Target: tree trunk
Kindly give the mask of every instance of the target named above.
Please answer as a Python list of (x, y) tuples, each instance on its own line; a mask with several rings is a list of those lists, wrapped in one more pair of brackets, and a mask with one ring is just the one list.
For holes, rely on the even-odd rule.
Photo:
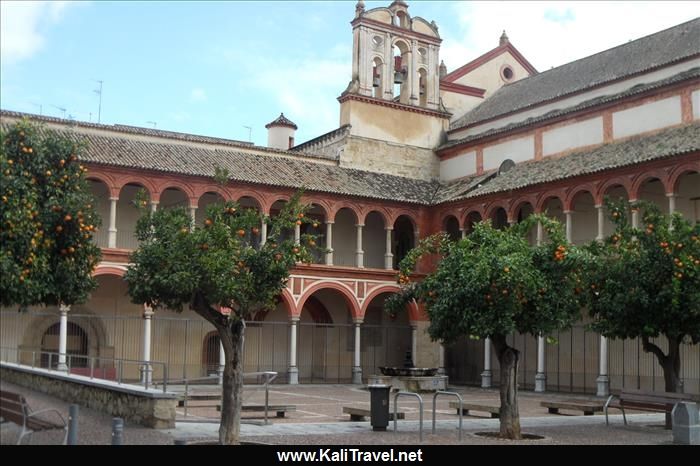
[(517, 398), (517, 376), (519, 361), (519, 351), (507, 345), (505, 336), (501, 335), (493, 335), (491, 338), (496, 351), (500, 366), (500, 435), (505, 438), (517, 440), (522, 438), (519, 417), (519, 412)]
[[(665, 392), (681, 392), (680, 369), (680, 344), (681, 338), (667, 336), (669, 348), (668, 354), (664, 354), (662, 350), (656, 345), (650, 342), (648, 337), (642, 337), (643, 351), (653, 353), (657, 358), (664, 372)], [(671, 413), (666, 413), (666, 428), (670, 429), (672, 425)]]
[(245, 331), (245, 322), (239, 319), (224, 329), (218, 329), (224, 349), (225, 361), (223, 380), (221, 419), (219, 434), (220, 445), (239, 444), (240, 428), (240, 417), (242, 401), (243, 377), (243, 354)]
[(190, 308), (209, 322), (217, 329), (224, 351), (225, 358), (222, 385), (222, 396), (221, 419), (219, 434), (219, 440), (222, 445), (239, 444), (243, 380), (243, 357), (245, 330), (246, 326), (244, 320), (233, 315), (229, 318), (210, 306), (207, 300), (200, 292), (194, 294)]

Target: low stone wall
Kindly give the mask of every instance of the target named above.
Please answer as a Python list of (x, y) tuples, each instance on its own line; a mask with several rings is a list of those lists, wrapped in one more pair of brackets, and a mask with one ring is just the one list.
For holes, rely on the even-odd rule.
[(147, 390), (136, 386), (120, 385), (114, 382), (94, 379), (52, 371), (5, 363), (0, 363), (0, 378), (5, 381), (51, 395), (68, 402), (78, 404), (131, 422), (158, 429), (175, 428), (175, 412), (177, 395), (151, 389)]

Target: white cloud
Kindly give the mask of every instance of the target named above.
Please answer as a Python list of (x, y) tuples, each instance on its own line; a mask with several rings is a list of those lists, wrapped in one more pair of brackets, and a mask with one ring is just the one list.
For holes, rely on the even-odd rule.
[(0, 53), (3, 63), (14, 63), (29, 58), (41, 49), (45, 41), (44, 33), (47, 23), (56, 23), (61, 20), (66, 8), (75, 4), (63, 1), (43, 1), (39, 2), (23, 1), (4, 1), (0, 2)]
[(350, 79), (351, 67), (348, 57), (337, 58), (295, 57), (286, 58), (257, 56), (243, 61), (238, 60), (235, 53), (227, 53), (227, 57), (239, 70), (239, 74), (246, 77), (244, 84), (273, 97), (277, 101), (278, 109), (271, 108), (270, 119), (274, 118), (278, 112), (282, 112), (300, 126), (300, 131), (312, 138), (338, 127), (339, 105), (335, 98), (345, 89)]
[(203, 102), (207, 100), (207, 96), (205, 91), (203, 89), (199, 88), (193, 88), (190, 94), (190, 102)]
[(543, 71), (599, 52), (687, 21), (700, 15), (700, 2), (625, 2), (460, 2), (454, 6), (461, 28), (459, 37), (444, 37), (441, 55), (450, 71), (496, 47), (502, 31), (506, 30), (512, 44), (539, 70)]
[(180, 110), (173, 112), (169, 112), (167, 115), (170, 119), (176, 122), (181, 123), (187, 121), (191, 119), (191, 115), (187, 112), (185, 111)]

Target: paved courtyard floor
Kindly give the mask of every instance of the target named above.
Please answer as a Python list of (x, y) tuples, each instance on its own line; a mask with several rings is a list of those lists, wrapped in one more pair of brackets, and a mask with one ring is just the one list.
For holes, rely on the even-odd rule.
[[(483, 437), (476, 433), (498, 431), (498, 419), (491, 419), (487, 413), (474, 412), (463, 418), (463, 439), (458, 438), (458, 417), (456, 411), (447, 405), (456, 398), (439, 396), (436, 409), (436, 432), (432, 435), (432, 393), (423, 394), (423, 438), (419, 439), (420, 408), (417, 399), (400, 397), (398, 410), (405, 413), (406, 419), (398, 421), (396, 433), (391, 422), (386, 432), (374, 432), (369, 421), (357, 422), (341, 411), (344, 406), (369, 408), (370, 393), (360, 385), (272, 385), (269, 391), (269, 404), (274, 405), (294, 405), (296, 410), (279, 419), (272, 413), (267, 425), (261, 413), (244, 413), (241, 428), (241, 437), (244, 442), (280, 445), (504, 445), (518, 444), (539, 445), (601, 445), (672, 444), (672, 433), (663, 428), (664, 416), (660, 414), (642, 413), (628, 415), (630, 425), (624, 426), (621, 414), (610, 416), (611, 425), (606, 427), (604, 415), (585, 416), (575, 411), (564, 411), (560, 414), (551, 414), (539, 403), (544, 400), (571, 399), (605, 401), (595, 397), (558, 393), (519, 392), (519, 405), (523, 432), (544, 437), (537, 440), (510, 441)], [(218, 434), (218, 415), (215, 401), (190, 402), (186, 415), (183, 407), (177, 408), (178, 420), (174, 429), (157, 430), (127, 423), (123, 434), (123, 444), (172, 444), (177, 440), (197, 443), (215, 440)], [(79, 417), (78, 435), (80, 444), (110, 444), (112, 417), (81, 406)], [(1, 389), (23, 393), (34, 410), (55, 407), (67, 417), (69, 403), (1, 380)], [(498, 405), (498, 390), (450, 386), (450, 390), (461, 394), (466, 402), (493, 405)], [(10, 423), (3, 423), (0, 428), (0, 445), (15, 444), (20, 429)], [(264, 404), (264, 390), (260, 387), (247, 387), (244, 393), (244, 404)], [(34, 434), (31, 444), (55, 444), (60, 442), (61, 433), (54, 431)], [(206, 393), (216, 391), (216, 387), (198, 386), (193, 390)], [(172, 387), (182, 391), (184, 387)], [(392, 394), (391, 411), (394, 402)]]

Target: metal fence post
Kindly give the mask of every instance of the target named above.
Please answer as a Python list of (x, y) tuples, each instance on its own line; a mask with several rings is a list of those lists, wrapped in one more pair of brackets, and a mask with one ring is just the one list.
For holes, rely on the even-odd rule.
[(71, 404), (69, 407), (69, 419), (68, 434), (67, 445), (78, 445), (78, 420), (79, 406), (75, 404)]
[(122, 445), (123, 435), (123, 419), (119, 418), (113, 418), (112, 423), (112, 445)]

